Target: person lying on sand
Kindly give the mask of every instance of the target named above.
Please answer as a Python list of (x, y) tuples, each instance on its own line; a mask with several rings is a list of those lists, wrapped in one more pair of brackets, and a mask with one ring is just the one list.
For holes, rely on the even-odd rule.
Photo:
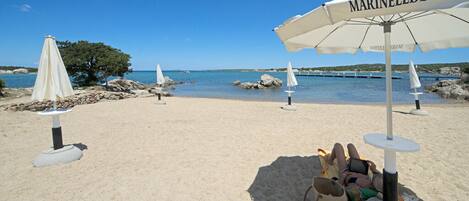
[[(364, 194), (368, 194), (369, 190), (374, 190), (382, 192), (383, 184), (383, 177), (381, 173), (376, 169), (376, 165), (371, 161), (367, 160), (361, 160), (357, 150), (353, 144), (349, 144), (347, 145), (349, 160), (347, 160), (344, 151), (344, 149), (341, 144), (337, 143), (334, 146), (330, 156), (327, 161), (332, 166), (334, 159), (337, 159), (339, 170), (339, 175), (338, 182), (346, 187), (347, 194), (361, 194), (362, 196), (358, 195), (358, 196), (362, 197)], [(352, 160), (356, 160), (353, 162), (368, 164), (369, 168), (373, 174), (372, 179), (366, 174), (364, 172), (360, 173), (353, 169), (353, 168), (350, 164)]]

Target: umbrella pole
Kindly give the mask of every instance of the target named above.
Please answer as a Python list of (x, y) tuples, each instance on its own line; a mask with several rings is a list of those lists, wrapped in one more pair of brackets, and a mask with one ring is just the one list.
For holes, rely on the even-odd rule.
[[(392, 77), (391, 54), (391, 22), (384, 22), (383, 25), (384, 28), (385, 44), (386, 74), (386, 94), (387, 134), (387, 140), (391, 141), (393, 140), (392, 119)], [(397, 201), (398, 197), (397, 187), (398, 181), (398, 176), (396, 168), (396, 152), (392, 150), (385, 149), (384, 153), (384, 157), (385, 163), (384, 162), (383, 181), (383, 195), (384, 201)]]
[(288, 95), (288, 105), (291, 105), (291, 89), (289, 85), (288, 87), (288, 92), (289, 90)]
[(421, 109), (419, 99), (419, 95), (416, 93), (418, 93), (416, 88), (414, 88), (415, 98), (416, 109), (419, 110)]
[[(53, 146), (54, 150), (56, 150), (62, 148), (63, 148), (62, 132), (60, 122), (59, 115), (52, 115), (52, 128)], [(57, 110), (56, 101), (53, 101), (53, 106), (55, 112)]]

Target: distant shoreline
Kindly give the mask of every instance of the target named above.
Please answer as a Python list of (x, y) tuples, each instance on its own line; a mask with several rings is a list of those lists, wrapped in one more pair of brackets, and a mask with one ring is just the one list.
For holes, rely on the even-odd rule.
[[(294, 68), (302, 70), (311, 70), (334, 71), (376, 71), (383, 72), (385, 64), (379, 63), (374, 64), (359, 64), (349, 65), (327, 66), (298, 66)], [(238, 68), (231, 68), (209, 69), (200, 69), (196, 70), (186, 69), (166, 70), (166, 72), (194, 72), (217, 71), (235, 71), (258, 72), (281, 71), (285, 70), (285, 66), (278, 66), (278, 67)], [(417, 64), (419, 72), (436, 72), (439, 68), (446, 67), (452, 67), (469, 68), (469, 62), (457, 62), (453, 63), (437, 63)], [(27, 69), (30, 72), (37, 72), (37, 67), (13, 66), (0, 66), (0, 70), (13, 70), (23, 68)], [(407, 71), (408, 64), (393, 64), (393, 70), (398, 71)], [(155, 70), (133, 70), (133, 72), (150, 72)]]
[(19, 69), (24, 69), (28, 70), (29, 73), (33, 72), (37, 72), (38, 69), (34, 67), (30, 67), (18, 66), (0, 66), (0, 71), (11, 71)]

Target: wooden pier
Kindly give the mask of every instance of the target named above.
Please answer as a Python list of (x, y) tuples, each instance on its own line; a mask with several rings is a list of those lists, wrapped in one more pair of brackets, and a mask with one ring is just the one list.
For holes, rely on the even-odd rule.
[[(376, 79), (383, 79), (387, 78), (383, 75), (374, 75), (371, 73), (367, 74), (359, 73), (346, 73), (342, 72), (338, 73), (329, 73), (331, 72), (325, 73), (320, 73), (312, 72), (314, 73), (308, 72), (298, 72), (294, 74), (297, 76), (301, 76), (320, 77), (331, 77), (350, 78), (357, 78)], [(396, 76), (392, 76), (392, 79), (402, 79), (402, 77)]]
[[(296, 72), (295, 75), (298, 76), (322, 77), (331, 77), (352, 78), (357, 78), (378, 79), (385, 79), (385, 75), (375, 75), (372, 73), (356, 73), (350, 72), (352, 73), (339, 72), (335, 73), (329, 72), (300, 72)], [(449, 75), (439, 75), (435, 74), (437, 75), (421, 75), (420, 74), (419, 79), (432, 79), (437, 81), (443, 79), (459, 79), (459, 76)], [(402, 77), (398, 76), (393, 76), (392, 79), (402, 79)]]

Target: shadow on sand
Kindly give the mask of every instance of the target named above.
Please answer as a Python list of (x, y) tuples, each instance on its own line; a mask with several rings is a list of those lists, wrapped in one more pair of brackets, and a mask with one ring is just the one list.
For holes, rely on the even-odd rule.
[(396, 113), (404, 114), (409, 115), (413, 115), (409, 112), (407, 112), (394, 110), (393, 112)]
[[(302, 157), (298, 156), (288, 157), (279, 157), (270, 165), (259, 168), (258, 172), (254, 181), (251, 185), (248, 190), (253, 201), (302, 201), (306, 190), (312, 183), (312, 178), (315, 176), (320, 176), (321, 168), (319, 158), (316, 154), (315, 156)], [(399, 185), (399, 191), (403, 194), (410, 195), (410, 197), (414, 197), (417, 199), (409, 199), (410, 201), (419, 200), (414, 192), (400, 184)], [(311, 192), (308, 195), (308, 199), (311, 200), (313, 196)]]
[(320, 161), (318, 156), (313, 156), (305, 157), (296, 156), (292, 157), (279, 157), (270, 165), (259, 168), (256, 178), (248, 190), (253, 201), (273, 201), (277, 200), (286, 201), (292, 200), (299, 201), (303, 200), (303, 197), (306, 189), (311, 185), (312, 179), (315, 176), (319, 176), (321, 169)]

